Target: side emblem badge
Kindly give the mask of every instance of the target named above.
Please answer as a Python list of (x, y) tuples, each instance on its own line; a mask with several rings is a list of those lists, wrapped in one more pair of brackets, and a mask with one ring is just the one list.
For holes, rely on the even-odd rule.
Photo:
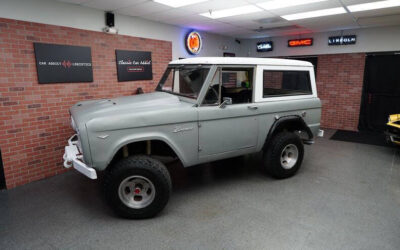
[(96, 136), (101, 139), (105, 139), (109, 137), (109, 135), (103, 135), (99, 136)]

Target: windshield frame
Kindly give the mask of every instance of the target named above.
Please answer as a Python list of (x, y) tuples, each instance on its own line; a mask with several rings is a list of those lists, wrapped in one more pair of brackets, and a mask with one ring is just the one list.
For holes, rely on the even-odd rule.
[[(175, 95), (185, 99), (186, 100), (191, 100), (188, 102), (193, 102), (198, 103), (201, 97), (202, 99), (202, 94), (204, 91), (205, 86), (209, 84), (210, 78), (210, 74), (214, 72), (214, 68), (212, 64), (169, 64), (158, 83), (156, 88), (155, 91), (163, 92)], [(165, 83), (165, 82), (172, 70), (176, 69), (177, 67), (178, 69), (185, 68), (194, 68), (192, 69), (201, 68), (205, 68), (209, 69), (204, 81), (198, 94), (197, 97), (193, 97), (189, 95), (182, 94), (167, 90), (163, 90), (162, 88)]]

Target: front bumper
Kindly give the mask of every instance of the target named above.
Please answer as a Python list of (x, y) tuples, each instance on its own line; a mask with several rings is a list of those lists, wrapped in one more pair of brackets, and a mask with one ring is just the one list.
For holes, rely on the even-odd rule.
[(68, 142), (68, 146), (65, 147), (65, 152), (63, 157), (64, 161), (64, 166), (65, 168), (69, 168), (72, 166), (78, 171), (86, 176), (91, 179), (97, 179), (97, 175), (96, 170), (86, 165), (83, 161), (83, 155), (80, 153), (76, 144), (78, 143), (77, 134), (76, 134), (69, 138)]
[(385, 132), (386, 138), (388, 142), (391, 142), (395, 144), (400, 145), (400, 135), (395, 133), (389, 132), (391, 131), (386, 130)]

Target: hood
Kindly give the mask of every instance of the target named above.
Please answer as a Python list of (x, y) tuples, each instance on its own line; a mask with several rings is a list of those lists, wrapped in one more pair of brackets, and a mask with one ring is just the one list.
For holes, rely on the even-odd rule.
[(106, 117), (111, 117), (117, 115), (122, 116), (132, 114), (140, 113), (140, 112), (172, 108), (173, 108), (183, 104), (177, 96), (163, 92), (154, 92), (152, 93), (121, 97), (110, 99), (93, 100), (80, 102), (71, 107), (70, 111), (76, 124), (85, 123), (92, 119)]

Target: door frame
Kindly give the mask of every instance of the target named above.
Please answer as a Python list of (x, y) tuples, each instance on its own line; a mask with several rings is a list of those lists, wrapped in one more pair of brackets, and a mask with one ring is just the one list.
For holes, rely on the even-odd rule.
[(4, 167), (1, 154), (1, 148), (0, 151), (0, 190), (5, 189), (6, 189), (6, 184), (4, 171)]
[[(368, 96), (366, 88), (367, 88), (366, 83), (366, 78), (367, 74), (366, 65), (368, 58), (368, 57), (375, 56), (396, 55), (400, 56), (400, 51), (386, 51), (382, 52), (373, 52), (365, 53), (364, 71), (363, 76), (363, 81), (361, 97), (360, 106), (359, 116), (357, 129), (360, 131), (369, 131), (369, 129), (365, 127), (366, 119), (364, 114), (369, 111), (367, 110), (368, 100)], [(364, 124), (363, 126), (360, 124)]]

